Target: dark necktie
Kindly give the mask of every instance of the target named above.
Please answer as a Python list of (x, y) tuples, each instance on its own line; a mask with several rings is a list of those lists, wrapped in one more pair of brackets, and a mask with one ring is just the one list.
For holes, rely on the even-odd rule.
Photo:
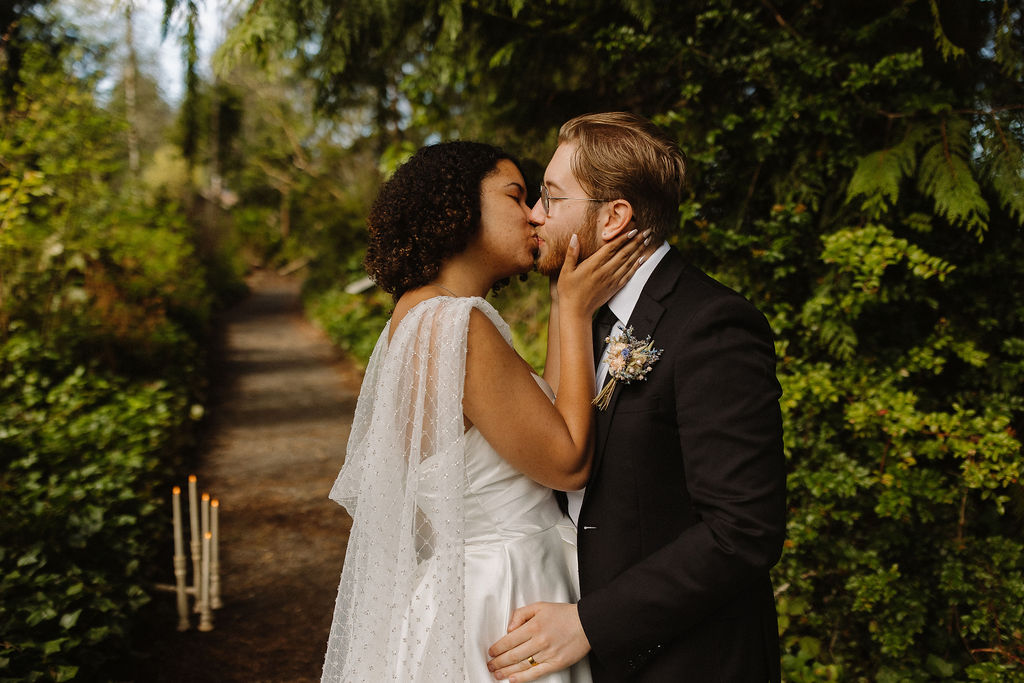
[(595, 369), (600, 364), (601, 356), (606, 345), (606, 340), (618, 318), (610, 309), (606, 303), (599, 308), (595, 317), (593, 325), (593, 334)]

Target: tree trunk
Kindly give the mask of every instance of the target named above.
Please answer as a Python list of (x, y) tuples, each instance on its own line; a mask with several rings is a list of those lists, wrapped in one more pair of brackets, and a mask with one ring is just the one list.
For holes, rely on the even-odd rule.
[(289, 235), (290, 231), (290, 217), (291, 191), (290, 187), (286, 187), (281, 190), (280, 213), (279, 220), (281, 237), (286, 240)]
[(131, 182), (133, 186), (137, 186), (140, 170), (140, 161), (137, 110), (137, 54), (134, 46), (133, 29), (133, 1), (129, 0), (126, 4), (125, 11), (125, 38), (128, 51), (124, 75), (125, 105), (126, 118), (128, 125), (128, 157)]

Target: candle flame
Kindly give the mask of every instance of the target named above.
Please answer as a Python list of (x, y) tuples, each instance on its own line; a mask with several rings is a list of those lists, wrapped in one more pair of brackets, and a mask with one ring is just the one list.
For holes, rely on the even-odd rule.
[(219, 500), (217, 499), (213, 499), (211, 502), (211, 506), (214, 507), (219, 507)]
[(197, 479), (196, 475), (189, 475), (188, 480), (190, 482), (195, 482), (198, 480)]
[(172, 494), (175, 495), (180, 495), (181, 492), (180, 487), (176, 486), (175, 485), (172, 489)]
[(210, 500), (210, 494), (208, 493), (203, 493), (201, 497), (201, 500), (206, 501)]
[(205, 534), (205, 538), (208, 539), (212, 539), (212, 532), (206, 532)]

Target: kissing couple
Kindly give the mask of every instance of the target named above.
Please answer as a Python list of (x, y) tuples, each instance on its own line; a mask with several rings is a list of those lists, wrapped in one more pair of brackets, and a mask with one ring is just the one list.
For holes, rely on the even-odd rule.
[[(491, 145), (462, 141), (423, 147), (384, 184), (368, 216), (367, 272), (395, 301), (394, 312), (375, 346), (363, 380), (343, 467), (329, 495), (354, 517), (321, 680), (333, 682), (538, 681), (552, 682), (672, 681), (765, 683), (780, 680), (777, 620), (769, 570), (779, 559), (785, 532), (785, 469), (773, 340), (767, 321), (749, 302), (687, 262), (665, 239), (676, 227), (686, 162), (676, 143), (649, 121), (625, 112), (577, 116), (562, 126), (535, 205), (528, 205), (526, 181), (516, 159)], [(484, 298), (493, 285), (535, 267), (550, 279), (551, 308), (544, 377), (537, 376), (513, 348), (510, 327)]]

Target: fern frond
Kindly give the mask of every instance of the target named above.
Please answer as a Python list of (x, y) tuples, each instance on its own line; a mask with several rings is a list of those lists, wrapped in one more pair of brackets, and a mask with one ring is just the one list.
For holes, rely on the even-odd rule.
[(442, 18), (442, 34), (450, 44), (455, 45), (457, 42), (463, 26), (462, 3), (457, 1), (451, 1), (447, 2), (443, 2), (438, 9), (439, 14)]
[(503, 66), (507, 66), (511, 61), (515, 54), (517, 45), (513, 40), (497, 50), (492, 56), (489, 61), (490, 68), (497, 68)]
[(941, 137), (927, 149), (921, 159), (918, 177), (918, 190), (935, 201), (936, 212), (951, 223), (965, 228), (981, 239), (988, 226), (989, 207), (982, 195), (969, 163), (970, 149), (969, 123), (959, 118), (942, 121)]
[(854, 312), (847, 310), (842, 301), (842, 286), (838, 289), (831, 284), (822, 284), (811, 298), (806, 301), (800, 313), (799, 319), (806, 330), (836, 358), (845, 361), (850, 360), (855, 354), (858, 342), (856, 333), (850, 322)]
[(1015, 22), (1019, 16), (1019, 10), (1015, 13), (1011, 9), (1009, 0), (1004, 0), (999, 19), (996, 23), (992, 41), (994, 49), (994, 60), (999, 65), (1002, 72), (1008, 77), (1018, 81), (1024, 80), (1024, 62), (1019, 58), (1015, 44)]
[(938, 0), (930, 0), (930, 6), (933, 19), (933, 35), (940, 52), (946, 61), (964, 56), (966, 54), (964, 49), (954, 44), (948, 37), (943, 29), (938, 4)]
[(622, 0), (622, 4), (625, 9), (637, 19), (641, 22), (644, 28), (649, 28), (654, 18), (655, 7), (653, 0)]
[(984, 176), (995, 192), (1003, 209), (1020, 225), (1024, 225), (1024, 151), (1016, 138), (1005, 134), (1001, 128), (997, 119), (992, 118), (997, 136), (989, 136), (984, 143)]
[(866, 212), (871, 219), (877, 219), (898, 201), (900, 186), (903, 179), (914, 174), (916, 166), (917, 150), (923, 139), (923, 129), (915, 127), (909, 130), (903, 140), (896, 146), (871, 153), (860, 159), (847, 188), (847, 202), (858, 196), (864, 197), (861, 209)]
[(247, 57), (252, 59), (262, 66), (266, 64), (268, 56), (263, 48), (281, 32), (281, 23), (267, 13), (251, 12), (228, 33), (224, 41), (217, 49), (212, 59), (214, 74), (225, 75), (244, 62)]
[(931, 215), (919, 212), (915, 212), (908, 215), (903, 218), (902, 222), (905, 227), (920, 233), (928, 233), (932, 231), (933, 227)]
[(526, 0), (508, 0), (508, 6), (511, 14), (513, 18), (516, 18), (525, 7), (526, 5)]

